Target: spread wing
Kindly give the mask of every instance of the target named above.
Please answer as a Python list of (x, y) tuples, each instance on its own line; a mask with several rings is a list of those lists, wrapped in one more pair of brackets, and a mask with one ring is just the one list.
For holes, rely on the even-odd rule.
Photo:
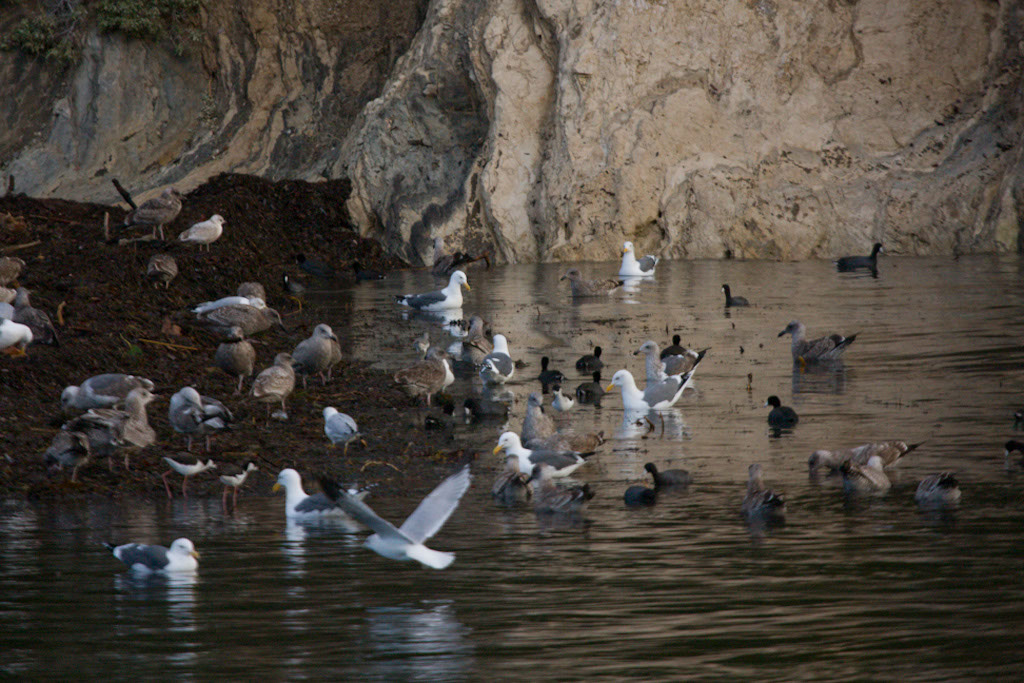
[(469, 487), (471, 478), (468, 464), (463, 469), (447, 478), (428, 495), (397, 531), (416, 543), (422, 543), (437, 533), (457, 507), (461, 498)]

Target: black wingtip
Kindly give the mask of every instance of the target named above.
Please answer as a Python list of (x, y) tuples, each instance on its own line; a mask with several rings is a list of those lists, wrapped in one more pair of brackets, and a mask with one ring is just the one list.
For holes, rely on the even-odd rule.
[(340, 495), (340, 488), (336, 481), (326, 476), (321, 476), (318, 480), (322, 490), (327, 497), (333, 501), (336, 501)]
[(112, 552), (118, 547), (114, 544), (109, 542), (104, 542), (103, 545), (106, 549)]

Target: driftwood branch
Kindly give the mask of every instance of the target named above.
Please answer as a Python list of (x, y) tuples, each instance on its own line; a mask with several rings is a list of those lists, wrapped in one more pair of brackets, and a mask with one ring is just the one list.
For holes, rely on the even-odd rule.
[(25, 243), (6, 247), (0, 249), (0, 253), (9, 254), (18, 251), (40, 245), (42, 240), (35, 240), (30, 242)]
[(138, 208), (131, 195), (121, 184), (116, 178), (112, 178), (111, 181), (116, 189), (129, 205), (133, 211)]

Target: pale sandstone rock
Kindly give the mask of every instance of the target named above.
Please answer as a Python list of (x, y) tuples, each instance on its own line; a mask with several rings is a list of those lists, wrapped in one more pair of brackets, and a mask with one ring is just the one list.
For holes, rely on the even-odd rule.
[(204, 9), (202, 49), (192, 57), (170, 60), (165, 47), (108, 35), (87, 37), (83, 61), (66, 86), (38, 65), (19, 70), (17, 60), (0, 54), (0, 76), (23, 92), (36, 87), (36, 107), (0, 102), (0, 113), (13, 122), (0, 137), (0, 169), (16, 176), (20, 192), (115, 202), (110, 174), (138, 190), (172, 183), (185, 191), (221, 170), (308, 179), (348, 175), (354, 188), (348, 207), (363, 233), (381, 239), (387, 249), (417, 263), (430, 258), (433, 235), (443, 235), (448, 249), (491, 250), (500, 261), (613, 259), (626, 238), (642, 252), (673, 258), (734, 256), (787, 259), (865, 252), (877, 240), (893, 253), (944, 254), (1017, 249), (1024, 212), (1022, 85), (1024, 7), (1010, 0), (835, 1), (711, 0), (432, 0), (421, 20), (414, 5), (367, 3), (340, 8), (335, 2), (288, 3), (256, 0), (244, 11), (215, 0)]

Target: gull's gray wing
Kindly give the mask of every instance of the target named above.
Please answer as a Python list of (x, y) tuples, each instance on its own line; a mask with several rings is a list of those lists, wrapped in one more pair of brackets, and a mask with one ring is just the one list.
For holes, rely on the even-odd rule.
[(672, 402), (677, 399), (683, 388), (685, 382), (689, 375), (672, 376), (662, 382), (650, 383), (649, 382), (644, 392), (644, 399), (651, 408), (663, 401), (667, 401)]
[(160, 546), (134, 543), (116, 547), (113, 551), (114, 556), (128, 566), (142, 565), (153, 571), (163, 570), (169, 563), (167, 548)]
[(348, 514), (386, 540), (393, 539), (406, 543), (412, 544), (417, 542), (410, 538), (401, 530), (379, 516), (367, 505), (361, 501), (358, 497), (338, 487), (336, 503)]
[(529, 458), (532, 465), (546, 464), (550, 465), (556, 470), (560, 470), (583, 462), (582, 457), (575, 453), (567, 451), (557, 451), (533, 450)]
[(405, 295), (403, 300), (409, 306), (415, 308), (423, 308), (430, 305), (442, 302), (446, 299), (446, 294), (441, 290), (420, 294), (415, 294)]
[(657, 263), (657, 258), (651, 255), (647, 255), (638, 260), (638, 263), (641, 270), (646, 273), (653, 272), (654, 268)]
[(506, 354), (498, 352), (493, 352), (484, 357), (484, 361), (490, 360), (494, 366), (496, 371), (506, 376), (510, 374), (513, 370), (514, 364), (510, 357)]
[(296, 506), (295, 511), (303, 513), (312, 512), (325, 512), (341, 507), (335, 502), (322, 493), (317, 493), (308, 496)]
[(471, 478), (468, 464), (463, 469), (441, 482), (420, 504), (397, 531), (417, 543), (422, 543), (438, 532), (457, 507), (461, 498), (469, 487)]

